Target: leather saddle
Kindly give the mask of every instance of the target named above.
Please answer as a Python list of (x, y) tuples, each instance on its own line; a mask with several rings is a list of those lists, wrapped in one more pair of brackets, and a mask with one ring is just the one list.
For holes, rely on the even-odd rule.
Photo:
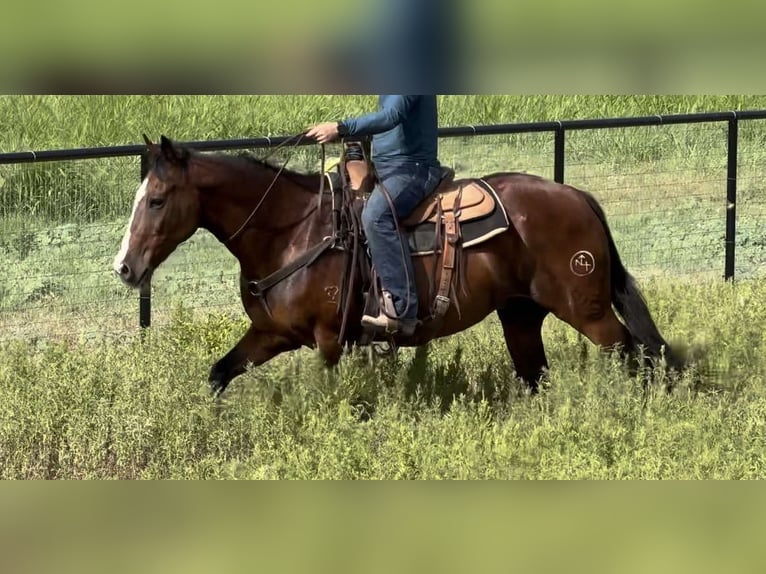
[(412, 228), (427, 222), (436, 224), (448, 214), (453, 214), (463, 223), (490, 215), (495, 208), (495, 201), (491, 194), (482, 186), (473, 180), (463, 180), (455, 181), (455, 173), (453, 169), (448, 167), (443, 167), (442, 178), (436, 188), (401, 224), (406, 228)]
[(463, 224), (488, 217), (496, 210), (496, 201), (494, 196), (480, 180), (467, 179), (455, 181), (455, 173), (453, 169), (442, 166), (442, 175), (436, 189), (406, 218), (402, 219), (402, 226), (408, 230), (413, 230), (420, 226), (431, 224), (436, 230), (435, 236), (437, 242), (442, 244), (436, 247), (440, 251), (441, 267), (440, 276), (431, 311), (431, 318), (436, 330), (452, 303), (453, 282), (460, 260), (458, 254), (462, 248)]
[[(452, 304), (453, 282), (459, 262), (458, 254), (462, 247), (462, 224), (486, 218), (496, 212), (497, 202), (493, 194), (487, 188), (487, 184), (480, 180), (471, 179), (455, 180), (455, 170), (443, 166), (439, 183), (431, 194), (422, 201), (410, 215), (401, 221), (402, 228), (409, 230), (430, 225), (435, 231), (441, 265), (438, 287), (433, 295), (431, 314), (432, 329), (436, 330)], [(357, 143), (345, 144), (338, 175), (342, 184), (335, 186), (331, 177), (331, 189), (344, 189), (343, 180), (347, 182), (351, 197), (360, 199), (372, 192), (375, 182), (369, 159), (369, 150)], [(369, 297), (368, 301), (373, 307), (377, 305), (376, 297)], [(371, 309), (369, 314), (376, 314)]]
[[(401, 222), (404, 228), (412, 228), (427, 222), (435, 224), (445, 220), (445, 214), (453, 213), (462, 223), (488, 216), (495, 208), (495, 200), (485, 187), (472, 180), (462, 180), (455, 182), (455, 170), (443, 165), (440, 180), (433, 192), (421, 202), (410, 215)], [(371, 193), (375, 185), (374, 171), (369, 159), (371, 150), (369, 140), (343, 142), (343, 155), (340, 161), (344, 169), (338, 170), (346, 172), (345, 176), (355, 197), (365, 197)]]

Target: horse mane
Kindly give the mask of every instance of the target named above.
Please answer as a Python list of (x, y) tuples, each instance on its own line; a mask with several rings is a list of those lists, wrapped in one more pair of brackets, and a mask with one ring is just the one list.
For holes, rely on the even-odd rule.
[(281, 171), (280, 177), (284, 177), (296, 184), (313, 192), (315, 191), (316, 179), (320, 177), (319, 172), (312, 172), (306, 173), (294, 170), (263, 158), (260, 158), (248, 152), (230, 153), (223, 152), (207, 153), (195, 152), (192, 157), (198, 157), (204, 159), (213, 159), (220, 160), (224, 163), (235, 164), (244, 164), (266, 169), (274, 173), (275, 175)]

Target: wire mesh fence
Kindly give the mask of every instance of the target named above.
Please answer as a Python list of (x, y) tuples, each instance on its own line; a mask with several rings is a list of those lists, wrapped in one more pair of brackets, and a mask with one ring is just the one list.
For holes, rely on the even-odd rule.
[[(646, 126), (567, 134), (566, 182), (592, 192), (603, 205), (624, 263), (638, 276), (664, 274), (723, 277), (724, 268), (727, 140), (725, 124), (692, 124), (669, 126)], [(645, 141), (648, 153), (636, 158), (627, 153), (616, 153), (609, 159), (590, 154), (581, 140), (599, 138), (604, 146), (619, 151), (623, 142)], [(708, 142), (704, 147), (694, 147), (689, 144), (700, 140)]]
[[(566, 132), (564, 182), (592, 193), (603, 204), (619, 250), (626, 265), (637, 277), (670, 274), (691, 278), (722, 277), (724, 273), (727, 200), (727, 124), (720, 122), (616, 128)], [(745, 278), (758, 273), (766, 263), (766, 237), (763, 224), (766, 213), (766, 197), (764, 179), (766, 175), (766, 149), (763, 145), (766, 123), (757, 120), (743, 123), (740, 129), (736, 251), (736, 276)], [(498, 171), (521, 171), (554, 178), (553, 137), (552, 133), (526, 133), (449, 139), (442, 142), (441, 157), (464, 175), (478, 175)]]
[(24, 337), (29, 339), (81, 335), (119, 335), (135, 329), (135, 297), (116, 284), (109, 271), (113, 248), (124, 224), (124, 212), (137, 186), (139, 163), (138, 158), (107, 158), (103, 159), (0, 166), (0, 266), (3, 270), (0, 282), (0, 338)]
[[(120, 245), (140, 177), (139, 157), (127, 157), (0, 166), (0, 339), (115, 338), (134, 336), (138, 331), (138, 295), (113, 277), (110, 264)], [(566, 133), (565, 182), (593, 193), (603, 204), (625, 265), (638, 276), (671, 274), (693, 278), (723, 276), (725, 247), (727, 134), (725, 123), (712, 123), (574, 131)], [(208, 233), (201, 230), (182, 246), (155, 273), (152, 284), (152, 325), (165, 324), (179, 306), (203, 313), (241, 314), (237, 260)], [(539, 132), (442, 138), (439, 158), (456, 169), (458, 176), (481, 176), (500, 171), (519, 171), (554, 178), (553, 132)], [(738, 180), (736, 276), (753, 277), (766, 265), (766, 236), (763, 225), (766, 214), (766, 195), (764, 190), (766, 122), (742, 122)], [(321, 164), (319, 147), (308, 146), (295, 149), (281, 148), (270, 159), (280, 165), (290, 154), (290, 168), (316, 172)], [(338, 147), (329, 146), (328, 158), (337, 157)], [(260, 156), (268, 155), (266, 150), (249, 150)]]
[(735, 262), (736, 276), (740, 278), (753, 277), (766, 271), (766, 146), (762, 145), (762, 135), (766, 129), (766, 123), (761, 121), (741, 122), (739, 129), (742, 142), (738, 161), (737, 224), (736, 257)]

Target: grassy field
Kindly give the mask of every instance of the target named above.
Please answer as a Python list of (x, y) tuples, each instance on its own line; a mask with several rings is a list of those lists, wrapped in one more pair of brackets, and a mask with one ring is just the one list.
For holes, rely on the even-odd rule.
[[(599, 355), (589, 344), (585, 362), (575, 332), (552, 319), (546, 323), (545, 336), (551, 366), (549, 390), (530, 398), (515, 380), (496, 319), (417, 353), (404, 351), (397, 362), (370, 366), (364, 353), (346, 357), (337, 372), (324, 371), (311, 351), (288, 354), (238, 380), (221, 404), (211, 402), (204, 383), (210, 365), (236, 341), (245, 326), (236, 289), (236, 262), (207, 233), (198, 233), (159, 270), (153, 285), (154, 328), (143, 341), (136, 336), (137, 296), (113, 279), (107, 267), (117, 249), (139, 178), (136, 159), (0, 167), (0, 478), (760, 478), (764, 477), (765, 287), (757, 278), (766, 261), (763, 233), (766, 130), (760, 121), (741, 125), (737, 261), (738, 284), (722, 284), (725, 211), (725, 129), (720, 124), (572, 133), (567, 138), (567, 181), (593, 192), (603, 202), (623, 258), (645, 285), (647, 298), (663, 333), (689, 345), (700, 359), (696, 368), (667, 395), (662, 383), (648, 393), (612, 358)], [(320, 119), (356, 114), (373, 105), (369, 96), (54, 97), (0, 96), (0, 151), (137, 143), (142, 132), (185, 140), (288, 134)], [(452, 125), (761, 108), (766, 102), (762, 97), (580, 97), (442, 96), (441, 125)], [(442, 160), (467, 176), (509, 169), (553, 176), (552, 138), (545, 134), (447, 140), (441, 144)], [(307, 148), (293, 159), (298, 169), (317, 169), (317, 149)]]
[(707, 348), (696, 375), (681, 379), (670, 394), (661, 384), (645, 393), (639, 380), (629, 377), (616, 359), (598, 354), (590, 345), (584, 361), (574, 331), (551, 319), (544, 332), (551, 364), (550, 388), (537, 397), (528, 396), (514, 379), (496, 320), (417, 352), (404, 351), (396, 363), (380, 362), (372, 368), (363, 353), (346, 357), (336, 372), (325, 371), (310, 350), (286, 355), (236, 381), (220, 405), (212, 402), (203, 383), (209, 366), (237, 337), (245, 323), (213, 314), (202, 322), (180, 309), (169, 326), (152, 331), (146, 339), (96, 344), (49, 344), (34, 352), (23, 342), (4, 344), (0, 374), (0, 477), (5, 478), (636, 478), (764, 478), (766, 458), (762, 424), (766, 415), (766, 338), (763, 331), (766, 290), (762, 282), (690, 284), (665, 281), (649, 282), (646, 291), (660, 325), (671, 339), (683, 339), (695, 349)]
[[(374, 109), (375, 98), (371, 96), (281, 96), (0, 96), (0, 152), (140, 143), (142, 132), (156, 138), (160, 132), (179, 140), (220, 139), (297, 133), (315, 121), (344, 118)], [(473, 125), (534, 121), (755, 109), (766, 108), (766, 96), (582, 96), (550, 95), (534, 96), (466, 95), (462, 96), (439, 96), (440, 126)]]
[[(156, 140), (161, 133), (180, 141), (285, 135), (297, 133), (316, 121), (346, 117), (372, 110), (376, 99), (370, 96), (0, 96), (0, 152), (6, 152), (141, 143), (143, 132)], [(122, 216), (130, 204), (139, 167), (134, 158), (0, 167), (0, 220), (14, 216), (54, 222), (93, 221)], [(439, 96), (440, 126), (495, 124), (546, 120), (628, 116), (766, 108), (766, 96)], [(615, 170), (678, 159), (684, 168), (705, 172), (714, 153), (725, 159), (725, 128), (721, 123), (692, 126), (584, 131), (568, 134), (567, 163), (572, 166), (582, 162)], [(473, 173), (510, 168), (534, 171), (541, 164), (552, 173), (552, 137), (548, 134), (450, 140), (442, 143), (441, 157), (445, 163), (469, 169)], [(744, 122), (740, 130), (740, 153), (744, 161), (763, 163), (766, 152), (766, 123), (759, 121)], [(314, 146), (294, 151), (291, 166), (300, 169), (319, 169), (319, 156)], [(474, 158), (470, 149), (481, 150)]]

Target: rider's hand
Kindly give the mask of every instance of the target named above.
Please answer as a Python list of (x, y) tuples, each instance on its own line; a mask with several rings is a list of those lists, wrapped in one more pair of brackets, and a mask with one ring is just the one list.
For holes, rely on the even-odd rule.
[(325, 122), (317, 125), (311, 128), (306, 132), (306, 136), (310, 138), (315, 139), (318, 143), (323, 144), (330, 143), (338, 138), (338, 122)]

